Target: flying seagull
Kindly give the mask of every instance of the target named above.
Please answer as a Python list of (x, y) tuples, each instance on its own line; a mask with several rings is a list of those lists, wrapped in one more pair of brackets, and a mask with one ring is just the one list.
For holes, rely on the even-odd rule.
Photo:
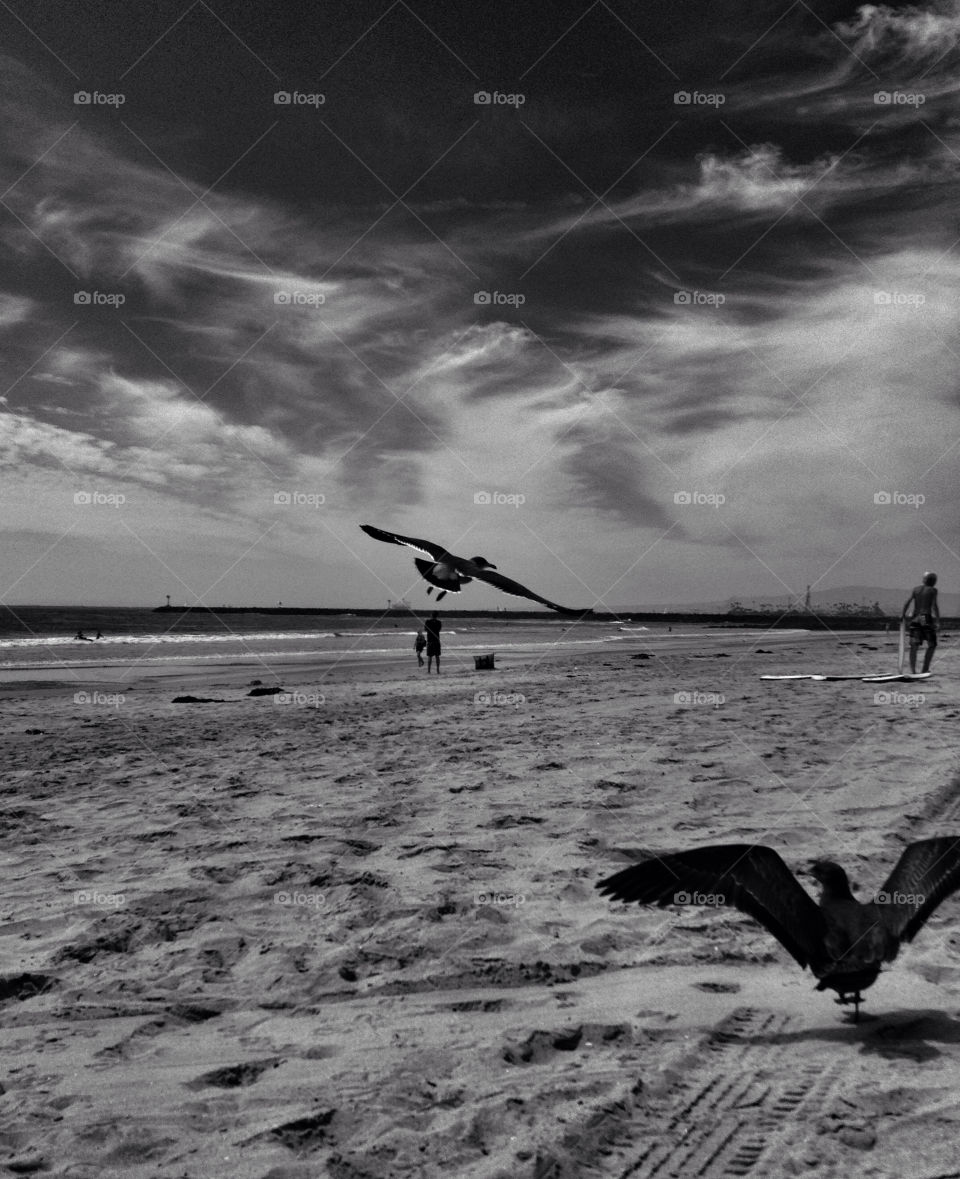
[(816, 990), (834, 989), (840, 1004), (854, 1004), (854, 1020), (858, 1020), (862, 991), (874, 984), (884, 963), (895, 959), (903, 942), (911, 942), (942, 901), (960, 888), (960, 837), (951, 836), (917, 841), (907, 846), (883, 887), (870, 902), (860, 903), (853, 897), (845, 870), (829, 860), (815, 860), (808, 872), (823, 886), (818, 906), (776, 852), (769, 847), (744, 844), (715, 845), (647, 858), (597, 883), (600, 893), (622, 901), (663, 906), (673, 903), (734, 906), (764, 925), (803, 968), (809, 967), (819, 981)]
[(431, 560), (413, 559), (420, 573), (430, 584), (427, 593), (431, 593), (434, 586), (440, 590), (436, 598), (438, 602), (449, 592), (457, 593), (465, 585), (475, 579), (484, 581), (511, 595), (530, 599), (561, 613), (581, 615), (592, 611), (571, 609), (556, 604), (534, 593), (519, 583), (495, 571), (496, 567), (480, 555), (469, 559), (455, 556), (439, 545), (429, 541), (406, 537), (361, 523), (360, 528), (374, 539), (411, 548), (428, 556)]

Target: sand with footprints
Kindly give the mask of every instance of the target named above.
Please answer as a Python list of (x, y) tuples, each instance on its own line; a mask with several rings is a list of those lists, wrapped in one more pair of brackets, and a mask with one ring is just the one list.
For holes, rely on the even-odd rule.
[[(740, 1175), (937, 1176), (953, 1172), (960, 1112), (960, 899), (951, 899), (871, 990), (857, 1027), (764, 931), (734, 910), (624, 908), (601, 899), (593, 886), (640, 849), (747, 840), (774, 845), (792, 866), (826, 854), (846, 865), (861, 898), (877, 888), (909, 840), (960, 831), (957, 681), (946, 644), (934, 679), (922, 685), (760, 681), (761, 673), (889, 666), (894, 637), (839, 635), (806, 642), (717, 647), (642, 658), (642, 649), (530, 660), (518, 656), (488, 673), (451, 663), (440, 681), (406, 665), (328, 676), (304, 666), (276, 669), (289, 701), (247, 696), (250, 668), (85, 684), (82, 704), (75, 683), (6, 683), (0, 690), (4, 740), (0, 785), (3, 1089), (0, 1099), (0, 1169), (76, 1179), (313, 1179)], [(207, 704), (172, 704), (178, 693), (209, 699)]]

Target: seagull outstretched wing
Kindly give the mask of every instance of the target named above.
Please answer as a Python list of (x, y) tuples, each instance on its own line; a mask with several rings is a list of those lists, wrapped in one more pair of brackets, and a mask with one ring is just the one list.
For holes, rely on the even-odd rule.
[(651, 904), (696, 903), (696, 896), (711, 897), (698, 903), (733, 906), (751, 916), (768, 930), (801, 966), (816, 965), (824, 960), (825, 921), (819, 907), (808, 894), (776, 851), (768, 847), (742, 844), (712, 846), (655, 856), (633, 865), (596, 884), (601, 893), (623, 901)]
[(403, 536), (379, 529), (373, 526), (361, 524), (360, 528), (371, 537), (377, 540), (411, 548), (437, 561), (450, 556), (443, 547), (428, 541)]
[(511, 579), (491, 569), (476, 566), (471, 563), (458, 563), (458, 568), (469, 576), (486, 582), (506, 593), (514, 596), (523, 597), (540, 603), (557, 612), (574, 615), (580, 615), (589, 611), (566, 608), (550, 601), (531, 591), (518, 582)]
[(960, 836), (935, 838), (914, 842), (908, 846), (875, 899), (883, 924), (895, 938), (907, 942), (911, 941), (942, 902), (960, 887)]

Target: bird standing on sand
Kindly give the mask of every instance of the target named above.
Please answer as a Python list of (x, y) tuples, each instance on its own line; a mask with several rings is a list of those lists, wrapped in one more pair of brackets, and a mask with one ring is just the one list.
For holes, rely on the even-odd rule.
[(429, 595), (435, 586), (441, 591), (436, 598), (438, 602), (449, 592), (458, 593), (462, 587), (475, 579), (482, 580), (509, 594), (539, 602), (551, 609), (564, 614), (590, 614), (591, 610), (574, 610), (556, 604), (534, 593), (519, 583), (494, 571), (496, 567), (480, 555), (469, 559), (454, 556), (438, 544), (385, 531), (369, 525), (360, 524), (361, 529), (374, 539), (411, 548), (427, 555), (431, 560), (414, 559), (419, 572), (430, 584)]
[(823, 887), (818, 906), (776, 852), (769, 847), (744, 844), (717, 845), (666, 854), (643, 860), (597, 883), (602, 894), (627, 902), (671, 904), (729, 905), (750, 915), (772, 933), (802, 967), (809, 967), (819, 981), (816, 990), (835, 989), (840, 1004), (854, 1004), (854, 1020), (858, 1019), (863, 990), (873, 985), (884, 963), (895, 959), (903, 942), (911, 942), (941, 902), (960, 887), (960, 837), (940, 837), (908, 844), (884, 885), (872, 901), (861, 903), (853, 897), (846, 872), (829, 860), (815, 860), (809, 872)]

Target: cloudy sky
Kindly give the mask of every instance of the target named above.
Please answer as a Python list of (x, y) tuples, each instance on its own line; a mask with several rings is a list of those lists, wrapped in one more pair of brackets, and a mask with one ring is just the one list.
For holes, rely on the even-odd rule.
[[(619, 0), (505, 4), (500, 0), (328, 0), (304, 4), (247, 0), (112, 0), (3, 0), (0, 141), (0, 446), (2, 450), (0, 600), (10, 603), (153, 604), (163, 601), (377, 606), (400, 595), (427, 604), (408, 551), (369, 540), (359, 522), (439, 541), (462, 555), (481, 554), (553, 601), (602, 609), (732, 597), (765, 598), (848, 584), (911, 586), (931, 567), (949, 592), (960, 578), (955, 486), (960, 438), (960, 213), (960, 0), (920, 7), (755, 0), (685, 0), (657, 5)], [(520, 605), (474, 585), (457, 605)]]

